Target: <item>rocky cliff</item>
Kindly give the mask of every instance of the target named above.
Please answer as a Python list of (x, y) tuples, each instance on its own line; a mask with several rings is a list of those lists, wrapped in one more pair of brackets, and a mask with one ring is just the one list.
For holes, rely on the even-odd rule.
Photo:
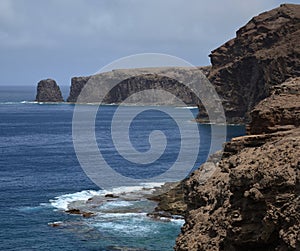
[[(77, 102), (80, 94), (88, 82), (89, 84), (85, 91), (89, 93), (88, 95), (81, 95), (81, 99), (80, 102), (99, 102), (99, 97), (104, 94), (106, 94), (103, 100), (104, 103), (120, 103), (122, 102), (131, 95), (142, 91), (151, 89), (160, 90), (164, 90), (171, 93), (188, 105), (196, 105), (199, 103), (198, 99), (188, 87), (189, 83), (194, 79), (196, 74), (198, 76), (200, 81), (205, 79), (205, 74), (208, 74), (210, 67), (162, 67), (160, 68), (122, 69), (110, 71), (87, 77), (73, 77), (71, 85), (70, 94), (67, 100), (69, 102)], [(129, 102), (137, 104), (172, 104), (176, 101), (173, 99), (165, 99), (157, 94), (152, 96), (150, 95), (137, 95)], [(118, 83), (115, 87), (109, 90), (114, 83)], [(178, 80), (183, 79), (185, 85)], [(200, 70), (203, 74), (199, 74)], [(162, 102), (157, 100), (164, 100)]]
[(52, 79), (46, 79), (40, 81), (37, 86), (37, 92), (35, 101), (42, 102), (64, 102), (61, 91), (59, 87), (56, 82)]
[(71, 79), (71, 83), (69, 97), (67, 98), (67, 102), (71, 102), (74, 103), (76, 102), (79, 95), (81, 91), (86, 84), (90, 78), (91, 77), (74, 77)]
[[(184, 200), (187, 205), (186, 222), (182, 228), (182, 232), (177, 239), (175, 250), (179, 251), (208, 250), (257, 250), (261, 251), (272, 250), (300, 250), (300, 133), (299, 122), (300, 100), (300, 78), (293, 78), (273, 89), (272, 95), (259, 103), (252, 112), (252, 121), (249, 125), (249, 135), (233, 139), (225, 145), (223, 158), (220, 163), (207, 162), (182, 183), (185, 193)], [(206, 170), (215, 168), (213, 175), (205, 181), (201, 171), (205, 168)]]
[[(223, 102), (226, 116), (229, 122), (237, 122), (249, 117), (249, 113), (254, 106), (261, 100), (270, 95), (270, 91), (273, 86), (281, 83), (291, 77), (300, 76), (300, 5), (290, 4), (284, 4), (277, 8), (261, 14), (253, 18), (244, 26), (236, 32), (236, 38), (229, 41), (212, 52), (210, 56), (212, 65), (209, 75), (209, 79), (214, 85)], [(203, 108), (198, 115), (199, 119), (206, 119), (206, 114)]]

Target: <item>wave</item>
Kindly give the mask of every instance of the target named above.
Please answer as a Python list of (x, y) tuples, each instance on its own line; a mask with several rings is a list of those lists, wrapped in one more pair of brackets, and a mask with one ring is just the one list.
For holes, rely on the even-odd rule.
[(189, 110), (194, 109), (198, 109), (198, 107), (196, 106), (183, 106), (181, 107), (175, 107), (175, 109), (191, 109)]
[(68, 210), (68, 205), (73, 202), (78, 201), (87, 201), (88, 199), (93, 197), (97, 195), (102, 195), (104, 194), (104, 190), (97, 191), (91, 190), (84, 190), (84, 191), (68, 194), (63, 194), (65, 195), (58, 196), (53, 199), (49, 200), (50, 204), (55, 208), (61, 210)]
[(23, 102), (0, 102), (0, 105), (13, 105), (20, 104)]
[[(58, 196), (53, 199), (49, 200), (51, 206), (59, 210), (64, 210), (64, 211), (68, 210), (71, 203), (78, 202), (82, 202), (84, 203), (90, 199), (96, 196), (103, 197), (108, 194), (112, 194), (116, 196), (127, 195), (131, 195), (133, 194), (142, 196), (143, 195), (151, 193), (155, 187), (160, 187), (165, 183), (142, 183), (138, 186), (117, 187), (110, 190), (97, 190), (99, 191), (91, 190), (85, 190), (78, 192)], [(114, 202), (119, 204), (120, 207), (123, 202), (123, 206), (128, 202), (125, 201), (121, 202)]]
[(17, 211), (25, 213), (30, 213), (42, 210), (45, 208), (49, 208), (49, 204), (45, 203), (41, 203), (40, 205), (36, 206), (27, 206), (19, 207), (18, 206)]

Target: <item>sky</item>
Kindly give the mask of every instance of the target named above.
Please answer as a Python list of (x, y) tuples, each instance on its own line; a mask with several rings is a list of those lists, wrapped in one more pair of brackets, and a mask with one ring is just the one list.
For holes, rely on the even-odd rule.
[[(210, 52), (235, 36), (235, 32), (255, 15), (279, 6), (283, 2), (276, 0), (161, 0), (49, 0), (45, 1), (37, 0), (0, 0), (0, 85), (36, 85), (39, 80), (47, 78), (54, 78), (59, 85), (70, 85), (70, 77), (91, 75), (107, 64), (122, 57), (140, 53), (164, 53), (184, 59), (194, 65), (201, 66), (210, 64), (209, 57)], [(295, 1), (289, 3), (299, 3), (299, 0)]]

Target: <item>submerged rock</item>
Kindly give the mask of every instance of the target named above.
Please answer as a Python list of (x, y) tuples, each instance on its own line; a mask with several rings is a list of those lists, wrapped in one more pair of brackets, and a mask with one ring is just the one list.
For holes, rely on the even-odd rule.
[(82, 210), (75, 208), (71, 208), (73, 209), (69, 209), (65, 211), (67, 213), (76, 215), (80, 215), (86, 218), (87, 218), (91, 217), (95, 215), (95, 213), (91, 212), (82, 211)]
[(59, 227), (63, 226), (64, 222), (60, 221), (56, 221), (54, 222), (50, 222), (49, 221), (48, 226), (55, 227)]
[(51, 79), (46, 79), (40, 81), (37, 86), (37, 92), (35, 101), (42, 102), (64, 102), (61, 91), (55, 80)]

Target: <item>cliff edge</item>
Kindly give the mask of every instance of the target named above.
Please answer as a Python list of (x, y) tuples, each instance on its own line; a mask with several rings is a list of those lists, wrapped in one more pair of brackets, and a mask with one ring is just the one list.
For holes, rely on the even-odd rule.
[[(300, 5), (292, 4), (282, 4), (280, 7), (261, 14), (253, 18), (244, 26), (236, 32), (236, 38), (233, 39), (211, 52), (210, 56), (212, 65), (208, 78), (214, 85), (223, 102), (225, 114), (229, 122), (240, 122), (250, 119), (249, 113), (258, 102), (270, 95), (272, 87), (281, 83), (291, 77), (295, 77), (300, 76)], [(205, 120), (206, 116), (205, 110), (201, 109), (198, 116), (199, 119)]]
[[(299, 126), (300, 118), (300, 78), (294, 78), (276, 87), (273, 91), (272, 95), (259, 103), (252, 112), (252, 121), (249, 125), (249, 135), (233, 139), (225, 145), (223, 158), (220, 163), (206, 163), (190, 176), (183, 184), (185, 194), (184, 200), (187, 205), (186, 222), (182, 228), (182, 232), (177, 239), (175, 250), (179, 251), (208, 250), (256, 250), (260, 251), (273, 250), (300, 250), (300, 130)], [(215, 171), (208, 180), (203, 181), (202, 169), (212, 164)]]
[[(135, 104), (152, 104), (172, 105), (178, 103), (175, 98), (173, 99), (167, 99), (163, 97), (159, 97), (159, 93), (155, 93), (155, 95), (138, 95), (137, 93), (147, 90), (153, 89), (156, 90), (164, 90), (170, 93), (188, 105), (196, 105), (200, 102), (194, 93), (188, 88), (191, 81), (197, 76), (198, 76), (200, 82), (205, 80), (211, 67), (161, 67), (157, 68), (146, 68), (124, 69), (118, 69), (107, 72), (100, 73), (92, 76), (82, 77), (74, 77), (71, 81), (70, 94), (67, 100), (69, 102), (98, 103), (100, 95), (107, 94), (103, 99), (103, 103), (110, 104), (115, 103), (119, 104), (127, 99), (127, 102)], [(137, 95), (129, 101), (127, 98), (136, 93)], [(178, 80), (179, 79), (184, 79), (184, 84)], [(115, 85), (115, 87), (110, 90), (111, 86)], [(164, 100), (162, 102), (158, 100)]]

